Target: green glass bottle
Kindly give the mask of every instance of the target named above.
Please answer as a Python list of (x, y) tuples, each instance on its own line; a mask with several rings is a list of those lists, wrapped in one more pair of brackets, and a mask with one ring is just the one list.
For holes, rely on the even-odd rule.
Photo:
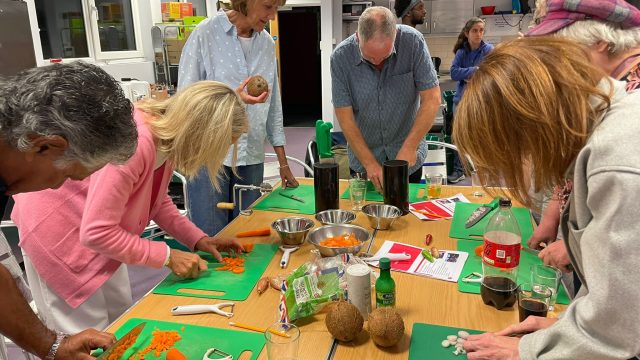
[(390, 271), (391, 266), (389, 258), (384, 257), (379, 260), (380, 276), (377, 280), (375, 285), (376, 297), (376, 307), (395, 307), (396, 300), (395, 281), (391, 278)]

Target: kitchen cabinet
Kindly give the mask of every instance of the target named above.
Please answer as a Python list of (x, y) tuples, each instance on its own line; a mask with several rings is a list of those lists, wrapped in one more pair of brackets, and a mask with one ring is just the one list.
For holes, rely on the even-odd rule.
[(459, 33), (468, 19), (474, 16), (474, 2), (469, 0), (431, 0), (425, 2), (425, 8), (427, 12), (425, 20), (425, 24), (415, 27), (424, 34), (441, 35), (455, 35)]

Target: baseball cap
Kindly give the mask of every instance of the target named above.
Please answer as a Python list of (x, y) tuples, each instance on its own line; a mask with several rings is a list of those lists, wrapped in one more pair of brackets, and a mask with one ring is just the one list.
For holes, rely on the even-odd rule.
[(541, 22), (529, 30), (526, 35), (529, 36), (536, 36), (552, 34), (563, 28), (572, 24), (577, 21), (588, 20), (599, 20), (607, 22), (620, 24), (621, 28), (631, 28), (640, 26), (640, 10), (623, 0), (548, 0), (547, 5), (547, 12), (546, 16), (542, 18)]

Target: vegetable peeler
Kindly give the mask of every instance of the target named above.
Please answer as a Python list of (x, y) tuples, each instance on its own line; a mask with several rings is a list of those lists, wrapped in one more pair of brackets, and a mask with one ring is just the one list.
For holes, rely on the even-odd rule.
[(287, 267), (289, 259), (291, 253), (294, 252), (300, 248), (298, 246), (288, 247), (280, 246), (280, 248), (283, 252), (283, 254), (280, 263), (280, 267), (284, 269), (285, 268)]
[[(206, 313), (211, 312), (230, 318), (233, 316), (233, 309), (235, 304), (231, 302), (227, 302), (210, 305), (207, 304), (193, 305), (177, 306), (171, 309), (172, 315), (184, 315)], [(231, 306), (231, 312), (225, 312), (220, 308)]]
[[(215, 348), (211, 348), (206, 351), (206, 352), (203, 357), (203, 360), (233, 360), (233, 356), (221, 350)], [(211, 354), (217, 356), (214, 358), (210, 358)]]

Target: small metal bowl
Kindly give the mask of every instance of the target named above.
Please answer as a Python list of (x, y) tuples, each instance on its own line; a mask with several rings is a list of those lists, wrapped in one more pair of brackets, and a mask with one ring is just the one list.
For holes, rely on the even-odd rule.
[(336, 209), (331, 209), (320, 212), (316, 214), (315, 218), (324, 225), (339, 224), (348, 224), (354, 221), (357, 215), (352, 211)]
[(283, 245), (301, 245), (305, 239), (310, 230), (314, 227), (315, 223), (310, 219), (302, 217), (289, 217), (276, 220), (270, 225), (279, 235), (282, 241)]
[(366, 215), (372, 228), (382, 230), (386, 230), (390, 228), (394, 221), (402, 215), (402, 213), (400, 209), (392, 205), (382, 204), (367, 204), (362, 208), (362, 212)]
[[(311, 231), (308, 236), (308, 241), (316, 247), (320, 252), (322, 256), (329, 257), (345, 253), (357, 254), (366, 242), (370, 240), (370, 232), (364, 228), (356, 225), (346, 224), (335, 224), (322, 226)], [(359, 243), (358, 245), (347, 247), (328, 247), (320, 245), (320, 242), (330, 237), (333, 237), (345, 234), (354, 234)]]

